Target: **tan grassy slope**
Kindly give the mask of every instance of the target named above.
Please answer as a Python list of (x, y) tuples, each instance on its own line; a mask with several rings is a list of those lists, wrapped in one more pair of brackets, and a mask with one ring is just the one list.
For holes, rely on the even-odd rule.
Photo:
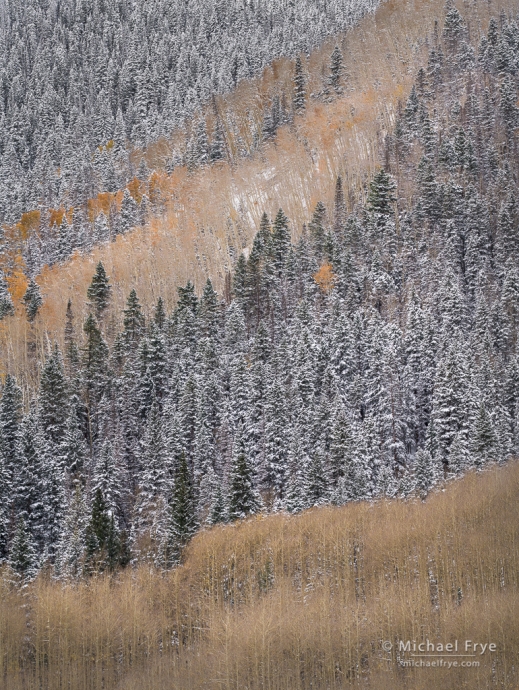
[[(85, 294), (97, 261), (102, 259), (115, 286), (113, 312), (119, 314), (129, 290), (134, 286), (148, 310), (160, 294), (171, 308), (176, 298), (176, 286), (192, 278), (200, 288), (208, 275), (221, 291), (225, 273), (231, 266), (233, 257), (250, 244), (264, 209), (272, 216), (281, 205), (291, 219), (295, 235), (319, 199), (330, 204), (336, 175), (342, 174), (351, 199), (361, 190), (380, 155), (384, 133), (392, 128), (397, 102), (405, 97), (418, 68), (426, 61), (428, 40), (437, 17), (442, 22), (444, 0), (389, 0), (341, 40), (346, 72), (344, 97), (328, 105), (311, 99), (305, 116), (297, 119), (293, 128), (282, 128), (276, 139), (253, 158), (242, 160), (235, 168), (223, 163), (189, 174), (181, 167), (170, 176), (157, 176), (155, 187), (161, 187), (167, 206), (163, 217), (152, 220), (151, 227), (119, 238), (115, 244), (96, 249), (91, 256), (73, 259), (63, 267), (56, 266), (38, 278), (46, 301), (33, 333), (29, 332), (21, 306), (17, 315), (0, 323), (0, 372), (9, 370), (29, 387), (34, 384), (38, 369), (27, 360), (26, 339), (36, 339), (36, 354), (43, 356), (53, 338), (62, 339), (64, 314), (68, 297), (72, 297), (79, 326), (86, 314)], [(269, 68), (261, 79), (241, 84), (236, 93), (218, 101), (218, 108), (225, 122), (230, 120), (229, 112), (240, 127), (248, 117), (259, 117), (263, 95), (276, 89), (290, 94), (293, 66), (286, 59)], [(467, 3), (459, 6), (476, 37), (479, 25), (485, 27), (489, 16), (516, 6), (516, 0), (498, 0), (492, 3)], [(333, 45), (333, 41), (311, 56), (305, 68), (310, 76), (309, 93), (322, 89), (322, 76)], [(23, 295), (24, 279), (12, 282), (18, 299)], [(152, 155), (160, 156), (160, 145)]]
[[(0, 686), (14, 690), (21, 688), (123, 688), (127, 690), (257, 690), (339, 689), (348, 686), (390, 690), (517, 688), (519, 663), (519, 462), (470, 475), (421, 502), (388, 502), (351, 504), (345, 507), (314, 509), (296, 517), (277, 515), (199, 533), (189, 547), (184, 566), (163, 576), (142, 566), (136, 572), (126, 571), (114, 582), (102, 577), (87, 584), (67, 587), (41, 579), (20, 596), (4, 586), (0, 603)], [(496, 644), (496, 650), (467, 660), (480, 662), (475, 668), (404, 668), (398, 665), (395, 651), (385, 652), (381, 642), (422, 641), (455, 643), (464, 651), (465, 641)]]

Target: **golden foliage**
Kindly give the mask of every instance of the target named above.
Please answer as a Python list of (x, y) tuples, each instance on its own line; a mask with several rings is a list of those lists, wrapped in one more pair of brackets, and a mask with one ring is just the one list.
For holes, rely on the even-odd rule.
[[(163, 574), (145, 565), (112, 578), (101, 577), (65, 586), (43, 576), (20, 592), (0, 578), (0, 673), (8, 690), (123, 688), (127, 690), (241, 690), (248, 688), (279, 690), (341, 690), (346, 687), (380, 690), (443, 690), (517, 687), (519, 659), (519, 462), (471, 474), (430, 496), (426, 501), (384, 501), (310, 510), (296, 517), (280, 514), (208, 530), (198, 534), (188, 548), (183, 567)], [(496, 643), (498, 652), (480, 657), (480, 668), (422, 669), (399, 667), (396, 652), (383, 652), (381, 641), (437, 641), (469, 640)]]
[(20, 255), (15, 256), (14, 269), (6, 275), (6, 279), (9, 291), (15, 304), (21, 301), (27, 289), (28, 281), (24, 273), (25, 267), (23, 259)]
[(144, 192), (140, 190), (144, 185), (139, 179), (135, 177), (128, 183), (127, 187), (131, 195), (137, 203), (140, 203)]
[(110, 206), (117, 201), (117, 195), (109, 192), (98, 193), (96, 198), (88, 200), (88, 216), (91, 223), (101, 212), (108, 216), (109, 214)]
[(41, 215), (39, 210), (35, 210), (23, 214), (18, 226), (19, 231), (21, 238), (25, 240), (30, 234), (38, 229)]
[(336, 281), (336, 277), (333, 271), (332, 265), (329, 263), (324, 263), (314, 275), (313, 277), (322, 292), (326, 294), (330, 292), (333, 288)]

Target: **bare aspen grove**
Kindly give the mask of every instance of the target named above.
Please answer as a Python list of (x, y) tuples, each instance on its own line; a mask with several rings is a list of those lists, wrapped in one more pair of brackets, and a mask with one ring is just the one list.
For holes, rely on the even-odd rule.
[[(297, 516), (277, 515), (201, 532), (188, 547), (183, 566), (165, 574), (144, 566), (113, 576), (101, 575), (86, 582), (58, 585), (42, 576), (23, 590), (12, 589), (4, 579), (1, 602), (0, 645), (4, 688), (122, 688), (126, 690), (271, 688), (277, 690), (350, 687), (434, 689), (514, 687), (517, 682), (518, 628), (518, 464), (514, 463), (478, 474), (470, 474), (429, 497), (426, 501), (355, 503), (339, 508), (318, 508)], [(426, 638), (463, 644), (468, 640), (494, 643), (498, 651), (481, 655), (479, 668), (406, 668), (398, 664), (398, 640), (424, 642)], [(390, 652), (381, 647), (385, 640), (394, 644)]]

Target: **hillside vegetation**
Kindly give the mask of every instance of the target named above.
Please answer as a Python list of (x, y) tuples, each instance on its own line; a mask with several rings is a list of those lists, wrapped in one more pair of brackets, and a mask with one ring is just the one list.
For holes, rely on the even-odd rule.
[[(356, 503), (339, 508), (317, 508), (295, 517), (281, 514), (217, 528), (199, 534), (188, 547), (183, 566), (164, 575), (145, 566), (113, 576), (99, 576), (87, 582), (65, 585), (41, 576), (21, 592), (3, 581), (0, 602), (0, 655), (3, 686), (10, 690), (44, 688), (151, 690), (258, 689), (291, 690), (357, 687), (391, 690), (475, 690), (516, 687), (519, 643), (518, 540), (519, 466), (516, 462), (481, 473), (470, 474), (425, 501)], [(381, 641), (414, 640), (418, 643), (428, 639), (435, 642), (472, 641), (496, 643), (497, 653), (481, 655), (479, 668), (403, 668), (397, 665), (395, 652), (384, 652)]]
[[(243, 248), (250, 248), (264, 210), (272, 217), (281, 206), (292, 222), (292, 231), (295, 238), (319, 199), (330, 207), (337, 175), (342, 175), (349, 209), (366, 194), (366, 184), (377, 163), (384, 160), (384, 136), (393, 129), (398, 102), (404, 103), (420, 66), (426, 66), (436, 18), (442, 24), (444, 9), (442, 1), (419, 2), (385, 2), (372, 17), (365, 17), (354, 30), (339, 38), (344, 61), (343, 97), (312, 99), (309, 94), (321, 94), (335, 41), (331, 41), (302, 61), (308, 78), (306, 111), (289, 126), (281, 126), (274, 141), (268, 141), (250, 158), (238, 158), (233, 164), (223, 161), (190, 172), (180, 165), (168, 176), (159, 163), (170, 150), (170, 144), (164, 141), (148, 148), (146, 155), (149, 168), (158, 170), (150, 181), (129, 187), (139, 202), (143, 193), (157, 200), (158, 210), (145, 229), (118, 236), (116, 241), (96, 248), (86, 256), (77, 256), (64, 264), (46, 268), (37, 278), (45, 300), (34, 326), (37, 355), (44, 359), (54, 338), (63, 346), (64, 318), (68, 299), (72, 297), (77, 317), (83, 321), (88, 310), (83, 298), (97, 261), (101, 259), (114, 285), (113, 310), (119, 313), (131, 288), (135, 288), (148, 311), (161, 295), (170, 309), (176, 301), (176, 286), (192, 279), (200, 290), (209, 275), (218, 291), (223, 289), (225, 276)], [(282, 59), (266, 70), (261, 79), (240, 82), (236, 92), (217, 101), (222, 121), (233, 123), (224, 132), (233, 151), (238, 137), (250, 141), (251, 118), (261, 130), (265, 107), (276, 94), (285, 93), (290, 102), (293, 93), (294, 63)], [(25, 355), (29, 331), (20, 300), (27, 286), (26, 269), (20, 257), (11, 257), (5, 270), (18, 313), (0, 324), (1, 366), (33, 388), (38, 374)], [(469, 5), (463, 8), (475, 45), (481, 28), (486, 29), (489, 17), (514, 8), (514, 3)], [(103, 194), (92, 206), (94, 216), (102, 210), (109, 216), (111, 194)], [(18, 238), (39, 223), (27, 216), (27, 227), (13, 229), (10, 246), (18, 246)], [(209, 129), (214, 118), (211, 107), (207, 114)]]

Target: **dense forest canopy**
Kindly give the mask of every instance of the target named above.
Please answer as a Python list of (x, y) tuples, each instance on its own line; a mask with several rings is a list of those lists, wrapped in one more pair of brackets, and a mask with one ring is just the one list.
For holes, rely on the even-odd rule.
[[(134, 289), (128, 297), (118, 335), (106, 314), (113, 293), (110, 278), (99, 263), (86, 296), (92, 310), (84, 324), (75, 324), (73, 303), (66, 313), (65, 352), (54, 347), (42, 367), (39, 392), (24, 406), (15, 378), (7, 376), (0, 403), (0, 555), (24, 576), (47, 564), (59, 575), (78, 574), (147, 558), (166, 568), (177, 562), (186, 543), (199, 527), (240, 518), (264, 510), (298, 511), (311, 506), (388, 496), (425, 496), (439, 480), (516, 455), (519, 449), (519, 368), (517, 344), (519, 324), (518, 89), (519, 27), (514, 19), (492, 20), (476, 51), (468, 41), (468, 30), (455, 7), (449, 6), (443, 30), (434, 37), (427, 68), (421, 69), (386, 146), (385, 165), (372, 178), (366, 203), (347, 215), (342, 180), (337, 180), (333, 209), (318, 203), (298, 242), (292, 243), (290, 221), (281, 209), (273, 219), (264, 216), (248, 257), (238, 258), (225, 300), (216, 294), (209, 280), (198, 295), (191, 283), (178, 289), (178, 305), (169, 315), (161, 299), (147, 318)], [(42, 300), (36, 281), (31, 281), (24, 299), (29, 327), (37, 319)], [(4, 314), (13, 308), (5, 288), (1, 296)], [(411, 205), (404, 204), (398, 191), (411, 190)]]
[[(136, 172), (127, 156), (132, 147), (146, 148), (150, 143), (167, 136), (195, 114), (214, 95), (229, 92), (241, 80), (255, 76), (274, 59), (284, 56), (293, 57), (319, 46), (329, 36), (346, 29), (379, 4), (371, 0), (267, 0), (262, 2), (157, 0), (145, 3), (126, 0), (65, 0), (61, 2), (3, 0), (0, 15), (0, 221), (15, 223), (27, 210), (79, 206), (99, 192), (112, 192), (124, 187)], [(218, 143), (222, 136), (218, 123), (215, 131), (198, 133)]]

